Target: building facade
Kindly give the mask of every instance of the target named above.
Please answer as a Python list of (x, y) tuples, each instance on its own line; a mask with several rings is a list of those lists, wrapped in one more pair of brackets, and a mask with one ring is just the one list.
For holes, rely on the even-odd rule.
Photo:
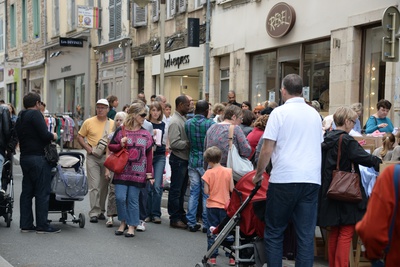
[[(337, 107), (358, 102), (363, 103), (364, 111), (361, 119), (365, 123), (367, 118), (376, 112), (376, 104), (379, 99), (385, 98), (393, 104), (390, 115), (395, 126), (399, 126), (399, 97), (398, 76), (400, 64), (382, 61), (382, 38), (387, 35), (382, 26), (382, 18), (385, 9), (390, 6), (398, 6), (399, 1), (390, 0), (376, 1), (354, 1), (350, 4), (346, 1), (340, 0), (330, 4), (323, 1), (269, 1), (217, 0), (212, 15), (211, 41), (213, 45), (211, 59), (210, 98), (211, 102), (226, 101), (226, 93), (228, 89), (236, 90), (238, 101), (250, 100), (254, 105), (266, 100), (281, 102), (279, 91), (282, 78), (289, 73), (296, 73), (302, 76), (304, 81), (304, 96), (308, 101), (317, 100), (321, 103), (323, 115), (332, 114)], [(236, 34), (231, 34), (233, 28)]]

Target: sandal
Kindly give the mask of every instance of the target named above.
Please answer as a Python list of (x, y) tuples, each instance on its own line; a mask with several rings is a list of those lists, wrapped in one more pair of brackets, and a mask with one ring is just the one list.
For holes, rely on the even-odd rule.
[(106, 227), (113, 227), (113, 217), (108, 217), (108, 219), (106, 223)]

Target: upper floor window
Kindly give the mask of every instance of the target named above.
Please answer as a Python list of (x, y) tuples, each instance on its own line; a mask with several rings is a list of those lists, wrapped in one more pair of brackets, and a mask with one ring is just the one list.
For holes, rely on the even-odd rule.
[(152, 20), (153, 22), (157, 22), (159, 19), (160, 2), (160, 0), (156, 0), (152, 1)]
[(16, 19), (15, 4), (12, 4), (10, 7), (10, 47), (14, 48), (15, 46), (16, 48)]
[(169, 19), (173, 17), (175, 15), (176, 11), (176, 1), (174, 0), (167, 0), (166, 4), (167, 6), (167, 19)]
[(59, 10), (59, 0), (53, 0), (53, 36), (58, 36), (60, 33), (60, 20), (59, 15), (60, 17)]
[(122, 26), (121, 28), (122, 20), (121, 16), (122, 14), (122, 0), (109, 0), (109, 40), (114, 40), (120, 38), (121, 36)]
[(26, 0), (22, 0), (22, 12), (21, 17), (22, 37), (22, 41), (23, 43), (27, 42), (27, 2)]
[(0, 51), (4, 51), (5, 44), (4, 43), (4, 20), (1, 16), (0, 21)]
[(40, 10), (40, 4), (39, 0), (33, 0), (32, 3), (32, 9), (33, 27), (33, 38), (35, 39), (40, 37), (40, 17), (41, 19)]
[(68, 30), (70, 31), (76, 29), (76, 7), (75, 0), (69, 0), (68, 2), (67, 0), (68, 6), (68, 15), (69, 13), (68, 20)]
[(147, 24), (147, 4), (145, 7), (141, 7), (139, 6), (135, 3), (133, 3), (132, 13), (132, 26), (135, 27), (146, 26)]
[(198, 8), (203, 7), (203, 6), (206, 2), (206, 0), (194, 0), (195, 4), (195, 8), (197, 9)]
[(178, 11), (181, 13), (186, 11), (187, 1), (185, 0), (176, 0), (178, 3)]

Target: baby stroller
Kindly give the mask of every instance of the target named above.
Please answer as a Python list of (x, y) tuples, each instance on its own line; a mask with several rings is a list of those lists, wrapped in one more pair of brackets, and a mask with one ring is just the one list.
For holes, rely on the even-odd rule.
[[(264, 178), (262, 183), (258, 183), (255, 188), (252, 179), (257, 171), (251, 171), (242, 177), (235, 186), (227, 211), (227, 218), (213, 230), (212, 234), (218, 234), (215, 239), (214, 243), (204, 256), (201, 263), (197, 263), (195, 267), (208, 267), (212, 265), (207, 262), (216, 248), (222, 246), (223, 250), (235, 257), (235, 266), (251, 266), (253, 265), (262, 266), (264, 262), (263, 236), (264, 234), (264, 220), (266, 193), (269, 181), (269, 174), (263, 173)], [(232, 234), (234, 229), (234, 240), (228, 240), (227, 237)]]
[(4, 160), (2, 174), (1, 178), (2, 180), (2, 188), (5, 192), (5, 194), (0, 194), (0, 216), (3, 216), (7, 227), (10, 227), (12, 219), (13, 207), (14, 199), (13, 166), (13, 157), (12, 153), (7, 153)]
[[(83, 200), (88, 191), (87, 177), (86, 176), (83, 167), (84, 159), (85, 159), (83, 154), (79, 152), (61, 152), (59, 155), (59, 161), (57, 166), (53, 170), (54, 175), (51, 187), (52, 191), (50, 195), (49, 208), (49, 213), (56, 213), (61, 212), (61, 218), (58, 220), (64, 224), (68, 222), (79, 223), (79, 228), (84, 228), (85, 224), (85, 218), (84, 214), (80, 213), (78, 219), (75, 215), (74, 208), (74, 202)], [(72, 216), (72, 220), (68, 220), (68, 213)]]

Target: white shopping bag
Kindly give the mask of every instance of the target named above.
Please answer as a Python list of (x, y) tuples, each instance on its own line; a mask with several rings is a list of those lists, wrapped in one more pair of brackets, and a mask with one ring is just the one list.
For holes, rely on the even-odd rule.
[(169, 158), (170, 156), (168, 152), (166, 155), (166, 161), (165, 168), (163, 176), (163, 189), (165, 189), (169, 190), (170, 186), (171, 172), (171, 168), (169, 162)]

